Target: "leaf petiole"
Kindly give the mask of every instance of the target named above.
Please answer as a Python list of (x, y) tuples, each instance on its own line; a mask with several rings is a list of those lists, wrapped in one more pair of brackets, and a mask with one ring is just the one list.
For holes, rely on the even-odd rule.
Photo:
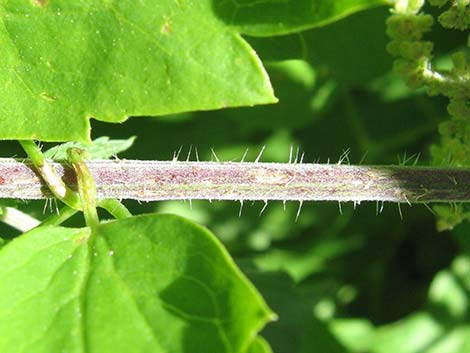
[(94, 228), (100, 224), (96, 208), (97, 207), (96, 194), (96, 188), (94, 180), (84, 160), (85, 150), (74, 147), (68, 149), (67, 152), (68, 159), (75, 171), (77, 178), (78, 193), (83, 209), (86, 224), (91, 228)]
[(116, 219), (122, 219), (127, 218), (132, 216), (132, 215), (128, 209), (120, 202), (116, 199), (103, 199), (98, 202), (98, 207), (105, 209), (108, 213), (109, 213)]
[[(131, 217), (132, 215), (126, 207), (122, 203), (115, 199), (106, 199), (98, 201), (97, 206), (104, 209), (109, 213), (116, 219), (121, 219)], [(55, 226), (60, 225), (68, 219), (77, 213), (79, 211), (67, 206), (62, 207), (58, 213), (51, 216), (46, 219), (39, 224), (42, 226), (54, 225)]]
[(53, 167), (48, 162), (35, 142), (31, 140), (20, 140), (19, 142), (32, 162), (34, 166), (46, 183), (52, 193), (61, 201), (70, 207), (77, 210), (83, 210), (79, 195), (67, 186), (57, 174)]

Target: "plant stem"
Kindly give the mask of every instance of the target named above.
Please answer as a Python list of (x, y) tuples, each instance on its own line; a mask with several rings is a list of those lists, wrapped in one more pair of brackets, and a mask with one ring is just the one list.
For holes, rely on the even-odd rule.
[(85, 162), (84, 157), (85, 151), (79, 148), (69, 148), (67, 151), (68, 158), (74, 169), (76, 174), (77, 181), (78, 193), (83, 209), (86, 224), (91, 228), (94, 228), (100, 224), (96, 208), (97, 204), (96, 199), (96, 186), (92, 176)]
[[(309, 200), (352, 201), (386, 201), (404, 203), (445, 202), (470, 202), (470, 168), (439, 168), (407, 166), (351, 166), (347, 165), (303, 164), (207, 162), (113, 161), (94, 161), (85, 162), (96, 184), (98, 199), (116, 198), (121, 199), (132, 199), (146, 201), (180, 199), (237, 200), (284, 200), (305, 201)], [(30, 163), (25, 163), (12, 159), (0, 159), (0, 198), (38, 199), (51, 197), (51, 193), (40, 178), (35, 174)], [(75, 173), (69, 167), (56, 163), (51, 163), (52, 170), (74, 190), (77, 184)]]
[(115, 199), (103, 199), (98, 202), (98, 207), (100, 207), (104, 209), (109, 213), (116, 219), (122, 219), (127, 218), (133, 216), (130, 212), (122, 203)]
[(20, 140), (19, 142), (27, 154), (36, 169), (44, 180), (54, 196), (70, 207), (78, 210), (82, 210), (82, 205), (78, 194), (69, 188), (58, 175), (56, 171), (48, 161), (44, 157), (40, 149), (33, 140)]
[(38, 220), (25, 213), (24, 213), (17, 209), (12, 207), (0, 207), (0, 221), (7, 224), (16, 229), (22, 232), (26, 232), (42, 223)]

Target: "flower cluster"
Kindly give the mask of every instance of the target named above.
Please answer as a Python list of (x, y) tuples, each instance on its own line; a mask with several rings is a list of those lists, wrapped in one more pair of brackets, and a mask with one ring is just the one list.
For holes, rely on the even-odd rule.
[[(424, 39), (425, 34), (430, 31), (435, 20), (431, 15), (423, 13), (424, 0), (396, 0), (391, 15), (387, 21), (387, 32), (391, 40), (386, 49), (395, 57), (394, 70), (405, 78), (410, 87), (425, 87), (430, 95), (444, 95), (449, 98), (448, 112), (451, 116), (450, 120), (442, 123), (439, 128), (441, 139), (439, 145), (432, 146), (431, 154), (435, 164), (457, 167), (470, 167), (470, 50), (466, 48), (451, 55), (453, 67), (447, 71), (438, 71), (433, 68), (432, 61), (433, 43)], [(442, 8), (442, 12), (437, 19), (440, 25), (445, 28), (463, 31), (470, 30), (470, 0), (429, 0), (430, 5)], [(439, 217), (438, 222), (441, 229), (451, 228), (465, 219), (470, 219), (470, 214), (466, 207), (456, 207), (448, 208), (441, 206), (434, 208)], [(470, 37), (465, 46), (470, 47)]]

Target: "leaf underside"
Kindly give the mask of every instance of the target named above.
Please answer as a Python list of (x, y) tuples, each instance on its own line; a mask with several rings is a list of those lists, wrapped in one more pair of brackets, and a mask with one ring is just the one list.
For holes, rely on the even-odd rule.
[(255, 344), (256, 333), (273, 316), (260, 295), (241, 273), (213, 235), (206, 230), (179, 217), (168, 215), (145, 215), (102, 224), (91, 234), (89, 228), (75, 229), (56, 227), (44, 227), (30, 232), (8, 244), (0, 254), (0, 352), (115, 352), (189, 352), (193, 353), (222, 352), (248, 352)]
[(388, 4), (390, 4), (390, 0), (337, 0), (333, 1), (327, 0), (244, 0), (231, 1), (227, 0), (225, 1), (214, 1), (214, 6), (218, 15), (229, 23), (242, 33), (254, 36), (269, 36), (286, 34), (321, 26), (343, 18), (350, 14), (366, 8)]

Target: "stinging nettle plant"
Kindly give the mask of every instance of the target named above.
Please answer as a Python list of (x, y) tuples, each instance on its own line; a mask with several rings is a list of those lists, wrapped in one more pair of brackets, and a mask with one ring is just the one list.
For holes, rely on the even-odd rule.
[[(449, 229), (470, 216), (464, 203), (470, 201), (469, 147), (470, 143), (470, 36), (463, 49), (453, 54), (450, 70), (436, 70), (433, 60), (433, 42), (425, 38), (437, 19), (423, 12), (424, 1), (358, 0), (279, 2), (199, 0), (130, 1), (0, 0), (2, 63), (0, 67), (0, 139), (19, 141), (27, 159), (0, 158), (0, 219), (24, 233), (0, 248), (0, 352), (229, 352), (238, 353), (272, 352), (269, 343), (258, 333), (277, 316), (251, 282), (243, 274), (217, 238), (205, 228), (179, 216), (155, 213), (133, 216), (121, 200), (233, 200), (238, 202), (279, 200), (296, 202), (315, 201), (359, 202), (368, 201), (433, 205), (440, 229)], [(267, 73), (254, 48), (258, 40), (321, 27), (359, 11), (381, 5), (393, 6), (387, 22), (388, 52), (395, 57), (394, 68), (413, 88), (425, 87), (429, 94), (448, 96), (450, 119), (440, 124), (441, 142), (431, 148), (433, 166), (401, 165), (349, 165), (347, 153), (336, 164), (310, 164), (291, 149), (288, 163), (261, 163), (264, 147), (251, 163), (244, 156), (240, 161), (220, 162), (214, 152), (214, 161), (200, 161), (195, 149), (196, 161), (184, 160), (177, 152), (171, 161), (122, 160), (109, 158), (131, 147), (134, 139), (114, 140), (104, 137), (91, 141), (90, 118), (109, 123), (122, 123), (130, 116), (153, 116), (273, 103), (277, 102)], [(470, 1), (433, 1), (429, 5), (441, 7), (437, 22), (445, 28), (464, 32), (470, 30)], [(60, 205), (57, 213), (40, 220), (20, 211), (19, 205), (5, 200), (55, 199)], [(80, 211), (84, 215), (84, 228), (60, 226)], [(36, 142), (66, 142), (43, 151)], [(104, 209), (113, 220), (104, 220), (100, 209)]]

